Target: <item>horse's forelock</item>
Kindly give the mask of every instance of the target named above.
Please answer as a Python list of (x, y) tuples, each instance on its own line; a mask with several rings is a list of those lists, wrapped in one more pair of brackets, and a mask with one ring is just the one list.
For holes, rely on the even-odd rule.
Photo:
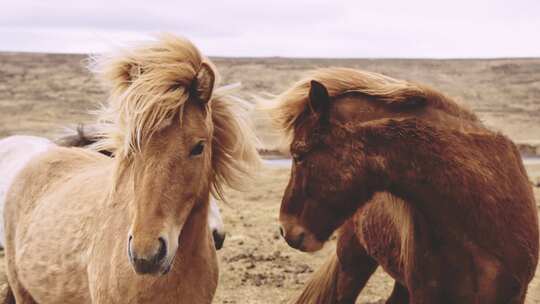
[[(163, 123), (182, 112), (185, 104), (195, 90), (198, 94), (205, 93), (194, 89), (191, 84), (197, 84), (196, 78), (202, 66), (209, 68), (218, 79), (214, 65), (197, 50), (189, 41), (170, 36), (164, 36), (158, 41), (121, 53), (117, 56), (106, 56), (97, 60), (94, 69), (111, 90), (108, 102), (99, 113), (98, 135), (101, 139), (94, 145), (97, 150), (113, 151), (119, 163), (129, 163), (132, 154), (137, 152), (154, 133), (163, 127)], [(247, 123), (243, 103), (228, 96), (229, 88), (216, 90), (208, 105), (212, 117), (205, 122), (213, 125), (208, 128), (213, 128), (213, 154), (212, 163), (213, 167), (212, 192), (218, 197), (223, 197), (223, 186), (226, 185), (241, 190), (245, 184), (242, 179), (251, 174), (260, 161), (256, 148), (257, 140), (250, 125)]]
[(191, 85), (204, 62), (213, 67), (209, 60), (203, 57), (194, 45), (189, 41), (169, 35), (163, 35), (159, 40), (131, 50), (124, 51), (114, 56), (107, 55), (97, 59), (94, 64), (94, 70), (110, 90), (110, 95), (107, 103), (103, 107), (99, 114), (101, 139), (96, 145), (99, 149), (113, 151), (117, 157), (128, 158), (130, 154), (139, 151), (142, 145), (172, 117), (182, 112), (183, 107), (190, 97)]

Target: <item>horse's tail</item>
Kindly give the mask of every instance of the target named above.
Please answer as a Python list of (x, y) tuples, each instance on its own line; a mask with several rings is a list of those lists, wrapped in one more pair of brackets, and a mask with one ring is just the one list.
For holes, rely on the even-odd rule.
[(304, 289), (297, 299), (291, 302), (297, 304), (332, 304), (337, 302), (337, 288), (339, 272), (339, 260), (336, 252), (334, 252), (330, 258), (317, 270), (307, 283)]

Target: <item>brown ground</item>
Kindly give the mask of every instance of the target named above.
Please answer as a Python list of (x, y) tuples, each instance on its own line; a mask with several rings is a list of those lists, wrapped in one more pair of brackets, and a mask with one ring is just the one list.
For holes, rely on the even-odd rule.
[[(540, 59), (500, 60), (380, 60), (268, 59), (226, 59), (216, 58), (215, 61), (223, 76), (223, 83), (243, 82), (242, 97), (250, 99), (253, 93), (279, 93), (309, 69), (326, 66), (349, 66), (379, 72), (392, 76), (431, 84), (450, 95), (463, 99), (491, 126), (510, 136), (514, 140), (537, 144), (540, 139)], [(229, 192), (230, 205), (222, 204), (223, 215), (229, 233), (224, 249), (219, 252), (221, 263), (220, 283), (214, 303), (283, 303), (302, 287), (307, 278), (323, 261), (334, 244), (330, 244), (321, 252), (311, 255), (298, 252), (288, 247), (280, 238), (277, 231), (277, 218), (280, 198), (287, 179), (288, 167), (266, 167), (246, 193)], [(0, 54), (0, 137), (22, 133), (56, 137), (66, 125), (93, 121), (88, 111), (96, 108), (97, 103), (104, 100), (105, 96), (100, 86), (84, 68), (83, 57), (76, 55)], [(378, 272), (363, 292), (359, 303), (380, 303), (390, 293), (391, 281), (383, 272)], [(267, 146), (273, 146), (277, 141), (264, 117), (254, 114), (257, 131)], [(528, 303), (540, 303), (540, 282), (532, 281)], [(529, 169), (540, 174), (540, 165)], [(535, 188), (538, 204), (540, 197), (540, 188)], [(0, 282), (4, 280), (2, 268), (0, 270)]]

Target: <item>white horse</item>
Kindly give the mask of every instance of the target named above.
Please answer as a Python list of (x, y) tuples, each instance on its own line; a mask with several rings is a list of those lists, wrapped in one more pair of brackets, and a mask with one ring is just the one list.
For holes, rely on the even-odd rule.
[[(54, 142), (46, 138), (34, 136), (18, 135), (0, 139), (0, 232), (0, 246), (2, 249), (5, 243), (4, 232), (4, 220), (3, 211), (6, 198), (6, 193), (15, 177), (25, 166), (31, 159), (47, 151), (49, 148), (57, 146)], [(222, 248), (226, 236), (223, 222), (219, 208), (215, 199), (213, 197), (210, 201), (210, 207), (208, 213), (208, 223), (212, 233), (215, 245), (218, 250)]]

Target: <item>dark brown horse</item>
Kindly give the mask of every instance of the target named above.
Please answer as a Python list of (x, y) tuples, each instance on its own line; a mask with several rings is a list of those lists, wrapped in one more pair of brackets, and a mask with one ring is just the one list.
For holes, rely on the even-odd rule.
[(331, 234), (346, 222), (342, 229), (336, 255), (314, 276), (297, 303), (352, 303), (375, 268), (380, 264), (397, 282), (388, 303), (523, 303), (528, 285), (534, 274), (538, 258), (538, 221), (533, 194), (518, 151), (512, 142), (503, 135), (488, 130), (473, 114), (445, 96), (427, 87), (371, 73), (347, 69), (323, 69), (297, 84), (278, 98), (273, 117), (291, 136), (290, 149), (294, 159), (290, 180), (284, 195), (280, 215), (282, 234), (289, 245), (303, 251), (315, 251), (321, 248)]

